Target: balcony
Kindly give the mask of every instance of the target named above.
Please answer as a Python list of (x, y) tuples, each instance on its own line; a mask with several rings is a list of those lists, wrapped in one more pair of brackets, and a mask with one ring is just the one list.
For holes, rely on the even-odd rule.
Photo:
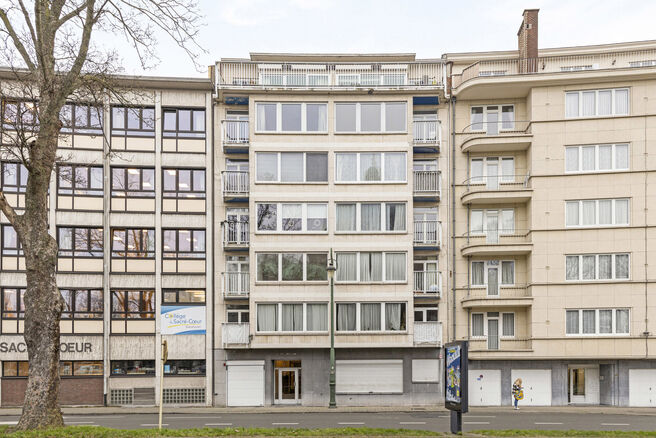
[(224, 151), (226, 153), (248, 153), (249, 139), (249, 122), (246, 120), (222, 120), (222, 139)]
[(469, 352), (472, 353), (483, 353), (482, 352), (495, 354), (499, 352), (499, 357), (510, 352), (528, 352), (532, 351), (532, 340), (529, 338), (507, 338), (496, 336), (488, 336), (487, 338), (483, 339), (478, 338), (469, 340)]
[(441, 272), (432, 270), (426, 270), (424, 271), (414, 271), (414, 291), (415, 297), (440, 298), (442, 289), (442, 276)]
[(418, 249), (435, 250), (439, 250), (441, 245), (441, 222), (434, 220), (414, 220), (414, 232), (413, 241), (414, 247)]
[(505, 175), (501, 176), (481, 176), (470, 178), (464, 181), (463, 185), (466, 189), (465, 193), (461, 196), (461, 202), (466, 205), (509, 203), (524, 203), (530, 200), (532, 196), (532, 190), (529, 186), (530, 182), (530, 175)]
[(532, 244), (530, 234), (530, 230), (504, 230), (501, 229), (493, 231), (489, 230), (483, 232), (469, 233), (465, 233), (462, 237), (466, 241), (461, 247), (461, 252), (462, 256), (482, 256), (505, 255), (524, 255), (532, 252)]
[(248, 299), (250, 287), (250, 276), (248, 272), (222, 272), (223, 282), (222, 281), (223, 292), (224, 299)]
[(441, 347), (442, 345), (442, 322), (431, 321), (429, 322), (414, 322), (414, 346)]
[(226, 250), (230, 249), (237, 250), (247, 250), (249, 246), (249, 222), (245, 221), (226, 221), (221, 223), (222, 229), (222, 234), (223, 248)]
[(471, 124), (465, 127), (458, 135), (460, 138), (460, 147), (462, 152), (489, 153), (499, 152), (520, 151), (528, 149), (532, 142), (531, 122), (527, 121), (517, 121), (513, 120), (482, 121)]
[(413, 196), (415, 201), (424, 202), (439, 202), (441, 195), (441, 172), (437, 170), (413, 170), (413, 178), (414, 182), (413, 189)]
[(415, 120), (413, 123), (413, 149), (415, 153), (439, 153), (441, 142), (441, 123), (437, 120)]
[(222, 340), (223, 348), (244, 348), (249, 346), (250, 342), (250, 330), (249, 323), (222, 323)]
[(381, 89), (438, 90), (444, 88), (444, 66), (443, 62), (427, 61), (418, 61), (408, 58), (408, 62), (355, 62), (351, 63), (341, 62), (275, 62), (244, 60), (224, 61), (218, 62), (217, 86), (218, 90), (227, 89), (293, 89), (318, 90)]
[(221, 174), (221, 182), (223, 197), (226, 202), (247, 202), (249, 197), (249, 172), (245, 171), (223, 171)]
[(483, 287), (472, 287), (466, 297), (461, 300), (461, 304), (463, 308), (474, 308), (491, 307), (498, 308), (521, 307), (528, 307), (532, 305), (533, 301), (530, 291), (526, 285), (501, 285), (497, 288)]

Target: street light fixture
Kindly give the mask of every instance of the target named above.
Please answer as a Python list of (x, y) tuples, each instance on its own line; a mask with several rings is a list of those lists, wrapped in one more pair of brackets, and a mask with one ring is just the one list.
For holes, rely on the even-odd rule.
[(335, 355), (334, 342), (334, 325), (335, 321), (334, 308), (334, 276), (337, 269), (337, 263), (333, 256), (333, 252), (331, 247), (330, 254), (330, 258), (328, 261), (326, 269), (328, 277), (330, 281), (330, 342), (330, 370), (329, 381), (330, 395), (329, 408), (336, 408), (336, 403), (335, 389), (336, 385)]

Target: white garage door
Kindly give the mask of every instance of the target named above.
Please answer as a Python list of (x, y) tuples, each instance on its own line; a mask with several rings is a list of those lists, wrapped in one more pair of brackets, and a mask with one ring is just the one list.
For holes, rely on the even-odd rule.
[(403, 360), (336, 360), (336, 392), (343, 393), (403, 393)]
[(468, 392), (469, 400), (469, 405), (474, 406), (501, 406), (501, 370), (469, 370)]
[(227, 361), (227, 406), (264, 406), (264, 361)]
[(629, 406), (636, 407), (656, 407), (656, 369), (629, 369)]
[(520, 405), (529, 406), (551, 406), (551, 370), (545, 369), (513, 369), (511, 372), (511, 385), (508, 391), (512, 391), (512, 383), (518, 378), (522, 378), (522, 383), (524, 395), (523, 400), (520, 400)]

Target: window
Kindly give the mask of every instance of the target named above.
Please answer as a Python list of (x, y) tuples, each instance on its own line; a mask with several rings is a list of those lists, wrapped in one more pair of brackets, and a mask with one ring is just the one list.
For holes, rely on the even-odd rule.
[(67, 103), (62, 108), (60, 112), (60, 119), (63, 125), (61, 132), (65, 133), (98, 135), (103, 133), (103, 107), (77, 103)]
[(335, 181), (343, 183), (366, 182), (366, 183), (387, 182), (405, 182), (407, 173), (406, 166), (406, 152), (391, 152), (379, 153), (336, 153), (336, 172)]
[(22, 163), (2, 162), (1, 167), (0, 189), (5, 193), (25, 193), (27, 186), (27, 181), (29, 173), (26, 167)]
[(258, 132), (308, 132), (327, 133), (327, 104), (323, 103), (289, 103), (256, 103), (257, 122), (256, 124)]
[(576, 309), (572, 310), (566, 310), (566, 335), (628, 335), (630, 332), (630, 326), (629, 309)]
[(206, 193), (205, 182), (206, 174), (204, 169), (163, 169), (163, 198), (206, 198)]
[(328, 330), (328, 307), (326, 303), (256, 303), (257, 315), (257, 332), (324, 332)]
[(163, 232), (163, 258), (179, 258), (183, 259), (188, 258), (205, 258), (205, 230), (197, 229), (189, 230), (191, 229), (165, 229)]
[(470, 231), (471, 234), (483, 234), (488, 236), (488, 238), (496, 236), (499, 234), (511, 234), (515, 233), (514, 218), (514, 209), (504, 209), (502, 210), (471, 210)]
[(57, 193), (60, 195), (92, 196), (103, 197), (103, 182), (104, 178), (102, 166), (68, 165), (57, 165), (57, 182), (58, 180)]
[(162, 294), (162, 305), (205, 305), (205, 290), (201, 289), (163, 289)]
[(397, 332), (406, 330), (406, 303), (399, 303), (363, 302), (361, 303), (336, 303), (336, 324), (337, 332), (354, 332), (358, 331), (363, 332)]
[(630, 276), (629, 258), (629, 254), (588, 254), (584, 255), (566, 255), (566, 280), (571, 281), (600, 280), (628, 280)]
[(629, 144), (601, 144), (599, 145), (573, 146), (569, 146), (565, 148), (565, 173), (605, 172), (603, 171), (629, 170)]
[(23, 252), (22, 245), (14, 228), (11, 225), (5, 224), (1, 225), (2, 235), (2, 250), (1, 252), (3, 256), (24, 256)]
[(438, 321), (438, 310), (437, 306), (429, 305), (415, 305), (414, 312), (414, 319), (415, 323), (418, 322), (429, 322)]
[(513, 130), (515, 127), (515, 114), (513, 105), (490, 105), (486, 106), (475, 106), (471, 107), (471, 123), (470, 127), (471, 131), (482, 131), (486, 132), (490, 135), (494, 135), (498, 133), (502, 130)]
[(296, 203), (264, 204), (256, 203), (257, 215), (257, 230), (261, 232), (264, 231), (289, 233), (298, 232), (311, 233), (327, 231), (327, 204), (306, 204)]
[(407, 102), (363, 102), (361, 103), (335, 103), (335, 131), (338, 133), (363, 133), (396, 132), (402, 133), (407, 131)]
[[(485, 313), (471, 313), (471, 337), (474, 338), (515, 338), (515, 314), (512, 312), (487, 312)], [(488, 342), (488, 349), (498, 349), (498, 344), (494, 342)]]
[(489, 189), (498, 189), (500, 183), (512, 183), (516, 182), (514, 159), (513, 157), (486, 157), (482, 158), (471, 158), (471, 171), (470, 184), (486, 184)]
[(64, 310), (62, 314), (62, 319), (102, 319), (104, 306), (103, 297), (103, 291), (98, 289), (59, 289), (65, 304)]
[(337, 263), (336, 282), (361, 282), (365, 283), (378, 282), (406, 282), (406, 253), (398, 252), (337, 252), (336, 257)]
[(155, 137), (155, 109), (151, 107), (112, 107), (111, 122), (113, 136), (124, 136), (151, 137)]
[(155, 375), (155, 360), (125, 360), (123, 361), (111, 361), (111, 375)]
[(112, 258), (155, 258), (155, 231), (152, 229), (112, 229)]
[(163, 126), (162, 137), (193, 138), (205, 138), (205, 109), (163, 109)]
[(112, 197), (144, 197), (148, 198), (155, 197), (155, 172), (153, 168), (127, 168), (111, 167), (112, 189)]
[(25, 315), (24, 314), (25, 308), (23, 300), (26, 288), (2, 288), (0, 291), (2, 294), (2, 319), (24, 319)]
[(339, 203), (335, 205), (336, 209), (336, 232), (375, 232), (398, 231), (406, 231), (406, 203)]
[(23, 101), (2, 101), (2, 112), (3, 128), (6, 130), (30, 130), (36, 125), (38, 125), (38, 106), (35, 102)]
[(590, 227), (620, 225), (629, 225), (629, 198), (621, 198), (618, 199), (580, 200), (570, 201), (566, 201), (566, 227)]
[[(515, 284), (515, 262), (512, 260), (505, 260), (501, 261), (495, 260), (491, 260), (487, 261), (471, 261), (471, 286), (487, 286), (490, 280), (497, 282), (499, 281), (499, 275), (501, 280), (500, 284), (508, 286)], [(491, 269), (493, 277), (489, 278)]]
[[(103, 376), (103, 361), (60, 361), (60, 377), (81, 376)], [(28, 377), (29, 361), (5, 361), (3, 364), (3, 377)]]
[(591, 90), (581, 91), (566, 92), (566, 108), (565, 113), (567, 118), (604, 116), (621, 115), (629, 115), (629, 92), (628, 88), (619, 88), (617, 89)]
[(326, 271), (327, 261), (327, 254), (323, 253), (259, 253), (256, 255), (257, 265), (257, 281), (271, 281), (275, 282), (282, 281), (327, 281), (327, 275)]
[(507, 337), (515, 337), (515, 313), (502, 313), (502, 336)]
[(57, 227), (58, 237), (59, 257), (88, 258), (103, 258), (103, 228), (71, 227)]
[(153, 290), (112, 290), (112, 319), (154, 319), (155, 315), (155, 295)]
[(164, 375), (205, 375), (206, 369), (205, 360), (168, 360), (164, 365)]
[(272, 153), (256, 152), (256, 182), (274, 182), (293, 183), (324, 182), (328, 182), (328, 162), (327, 153), (313, 153), (291, 152)]
[(248, 323), (250, 319), (249, 316), (249, 305), (227, 305), (227, 323)]

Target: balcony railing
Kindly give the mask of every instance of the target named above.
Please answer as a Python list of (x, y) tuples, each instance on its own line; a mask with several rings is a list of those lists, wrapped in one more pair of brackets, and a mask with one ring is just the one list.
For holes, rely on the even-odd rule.
[(476, 286), (472, 286), (468, 291), (467, 299), (506, 299), (527, 298), (531, 296), (529, 288), (524, 284), (507, 285), (501, 284), (495, 287), (488, 285), (484, 287)]
[(413, 138), (414, 144), (421, 145), (439, 145), (441, 142), (441, 135), (440, 122), (436, 120), (415, 120), (413, 123)]
[(414, 345), (421, 345), (442, 346), (442, 322), (432, 321), (430, 322), (414, 322)]
[(440, 272), (435, 270), (426, 270), (422, 271), (414, 271), (414, 292), (420, 294), (424, 294), (428, 296), (434, 296), (438, 298), (441, 296), (442, 276)]
[(469, 124), (459, 134), (464, 134), (494, 136), (498, 136), (522, 134), (530, 133), (531, 129), (531, 121), (519, 121), (512, 119), (501, 119), (493, 121), (480, 121)]
[(277, 88), (322, 89), (383, 88), (397, 89), (402, 88), (443, 88), (444, 64), (440, 62), (382, 63), (288, 63), (241, 61), (219, 62), (217, 82), (217, 88)]
[(529, 351), (532, 347), (532, 343), (531, 339), (525, 338), (509, 338), (497, 336), (488, 336), (484, 339), (470, 339), (469, 344), (470, 351)]
[(413, 191), (415, 195), (434, 196), (440, 197), (441, 191), (441, 186), (440, 182), (441, 178), (441, 172), (437, 170), (413, 170), (414, 184)]
[(244, 298), (248, 297), (250, 288), (250, 276), (248, 272), (222, 272), (223, 280), (223, 295), (227, 298)]
[(221, 174), (223, 196), (231, 196), (248, 195), (249, 191), (249, 172), (245, 171), (223, 171)]
[(250, 332), (249, 323), (222, 323), (222, 342), (224, 347), (233, 346), (247, 346), (250, 341)]
[(414, 220), (414, 236), (413, 241), (415, 245), (437, 246), (441, 246), (441, 222), (436, 220)]
[(530, 243), (530, 230), (509, 229), (500, 228), (496, 229), (490, 229), (479, 232), (468, 232), (463, 235), (466, 239), (468, 245), (485, 244), (507, 244)]
[(494, 191), (515, 190), (529, 188), (530, 174), (520, 174), (518, 175), (506, 175), (484, 176), (478, 176), (470, 178), (464, 181), (463, 184), (466, 188), (466, 192), (475, 191)]
[(222, 120), (223, 128), (223, 143), (227, 145), (247, 145), (249, 142), (249, 121), (245, 120)]
[(454, 75), (453, 82), (454, 88), (474, 78), (481, 77), (553, 73), (564, 73), (610, 69), (656, 67), (656, 49), (574, 55), (540, 57), (523, 59), (515, 58), (479, 61), (464, 69), (461, 75)]
[(222, 223), (223, 243), (224, 247), (239, 246), (248, 246), (249, 242), (249, 222), (245, 221), (226, 221)]

